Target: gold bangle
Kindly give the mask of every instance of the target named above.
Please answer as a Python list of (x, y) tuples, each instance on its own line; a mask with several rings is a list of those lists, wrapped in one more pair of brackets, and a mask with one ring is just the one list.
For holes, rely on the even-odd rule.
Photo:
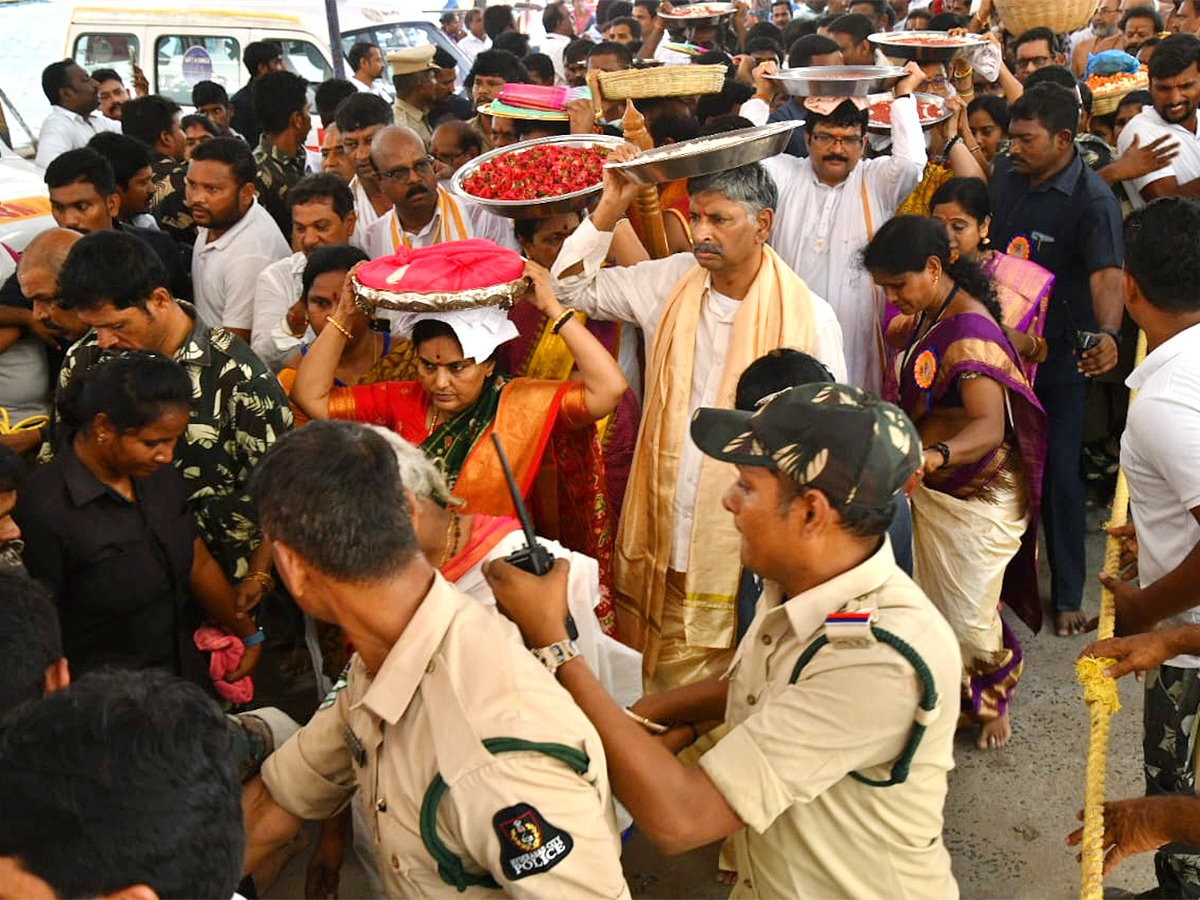
[(551, 333), (557, 335), (565, 325), (569, 321), (574, 317), (577, 311), (574, 307), (568, 307), (555, 321), (551, 328)]
[(348, 330), (335, 318), (331, 315), (326, 316), (326, 322), (334, 326), (347, 340), (351, 340), (353, 337), (352, 333)]
[(245, 581), (256, 581), (262, 585), (266, 593), (270, 593), (274, 590), (276, 585), (275, 580), (268, 572), (255, 570), (248, 573), (242, 580)]

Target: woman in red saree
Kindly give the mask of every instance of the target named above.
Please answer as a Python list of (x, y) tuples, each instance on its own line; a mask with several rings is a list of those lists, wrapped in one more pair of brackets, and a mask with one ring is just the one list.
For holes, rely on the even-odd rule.
[(559, 332), (575, 358), (580, 380), (549, 381), (505, 377), (496, 371), (496, 348), (516, 332), (498, 307), (443, 313), (413, 314), (413, 343), (417, 356), (418, 380), (334, 388), (334, 375), (347, 335), (343, 325), (357, 308), (348, 276), (337, 307), (298, 367), (291, 398), (311, 418), (340, 418), (388, 427), (419, 447), (439, 465), (466, 512), (495, 516), (516, 515), (490, 434), (499, 434), (518, 486), (541, 533), (600, 560), (604, 571), (611, 557), (612, 535), (604, 494), (604, 473), (594, 422), (613, 413), (628, 386), (615, 360), (578, 320), (561, 307), (550, 288), (548, 271), (530, 262), (525, 270), (535, 286), (528, 298), (547, 316), (563, 324)]

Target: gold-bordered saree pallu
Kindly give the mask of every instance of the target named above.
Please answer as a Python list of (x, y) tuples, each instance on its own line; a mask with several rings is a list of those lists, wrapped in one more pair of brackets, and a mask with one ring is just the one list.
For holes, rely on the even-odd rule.
[(538, 533), (599, 561), (602, 601), (596, 612), (606, 633), (616, 634), (611, 585), (613, 540), (604, 488), (604, 466), (594, 423), (587, 412), (582, 382), (494, 378), (487, 382), (475, 403), (430, 434), (426, 425), (430, 402), (419, 382), (392, 382), (333, 389), (329, 402), (329, 416), (388, 427), (416, 445), (443, 467), (455, 496), (465, 501), (464, 512), (514, 518), (516, 514), (490, 434), (499, 434), (520, 491), (530, 509)]
[[(671, 562), (675, 526), (673, 508), (683, 441), (688, 440), (689, 406), (696, 337), (710, 278), (698, 264), (676, 284), (666, 304), (651, 347), (643, 402), (644, 412), (626, 493), (638, 500), (623, 509), (615, 560), (618, 625), (623, 641), (643, 652), (645, 675), (654, 675), (661, 643), (667, 573)], [(740, 574), (740, 537), (721, 499), (736, 477), (736, 467), (704, 457), (697, 486), (682, 616), (688, 645), (724, 649), (732, 646), (736, 630), (736, 595)], [(715, 406), (733, 408), (737, 379), (749, 363), (772, 349), (786, 346), (812, 353), (815, 336), (811, 298), (806, 284), (766, 245), (758, 272), (734, 316), (733, 329)]]
[(914, 540), (914, 578), (955, 628), (964, 657), (964, 699), (973, 717), (984, 721), (1003, 715), (1023, 665), (1020, 645), (998, 615), (1001, 598), (1035, 632), (1040, 628), (1042, 612), (1036, 585), (1036, 532), (1045, 454), (1044, 413), (1024, 374), (1020, 360), (998, 325), (989, 317), (968, 312), (941, 320), (900, 360), (900, 404), (917, 425), (935, 406), (960, 406), (955, 396), (961, 379), (983, 376), (993, 379), (1005, 389), (1008, 425), (1003, 443), (976, 462), (929, 473), (913, 496)]

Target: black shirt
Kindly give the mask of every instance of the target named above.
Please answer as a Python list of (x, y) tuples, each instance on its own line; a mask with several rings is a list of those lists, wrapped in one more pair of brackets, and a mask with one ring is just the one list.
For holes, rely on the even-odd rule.
[(254, 97), (254, 82), (252, 81), (235, 93), (230, 99), (230, 104), (234, 110), (230, 120), (230, 127), (241, 135), (252, 148), (258, 146), (262, 133), (255, 106)]
[(22, 530), (25, 545), (23, 559), (30, 574), (48, 587), (58, 605), (65, 654), (75, 675), (107, 664), (131, 668), (156, 667), (195, 678), (199, 656), (190, 637), (199, 620), (186, 590), (192, 562), (195, 529), (187, 507), (183, 479), (171, 464), (164, 465), (148, 478), (132, 479), (137, 503), (131, 502), (101, 482), (80, 461), (70, 446), (22, 483), (13, 517)]
[(1050, 348), (1048, 360), (1039, 368), (1038, 381), (1068, 382), (1084, 378), (1077, 371), (1073, 350), (1073, 330), (1096, 331), (1097, 325), (1093, 311), (1089, 277), (1101, 269), (1123, 266), (1123, 242), (1120, 209), (1112, 189), (1076, 155), (1066, 167), (1047, 182), (1032, 188), (1027, 176), (1014, 172), (1009, 158), (997, 158), (996, 168), (989, 185), (992, 211), (991, 239), (996, 250), (1036, 262), (1057, 276), (1049, 303), (1044, 334)]
[[(170, 236), (164, 232), (118, 222), (114, 222), (115, 229), (143, 240), (151, 248), (167, 270), (168, 282), (167, 286), (177, 299), (192, 300), (191, 281), (180, 245)], [(190, 253), (187, 262), (190, 263)]]
[(433, 105), (428, 114), (428, 121), (432, 129), (446, 121), (459, 120), (465, 121), (475, 116), (475, 111), (470, 101), (465, 97), (459, 94), (451, 94), (446, 100)]

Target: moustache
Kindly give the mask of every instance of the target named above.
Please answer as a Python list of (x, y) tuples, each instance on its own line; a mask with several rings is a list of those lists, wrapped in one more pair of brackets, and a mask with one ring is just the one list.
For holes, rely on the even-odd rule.
[(723, 256), (723, 251), (721, 247), (715, 243), (703, 242), (699, 242), (693, 244), (693, 253), (707, 253), (720, 256)]
[(848, 157), (836, 154), (828, 155), (824, 157), (824, 162), (837, 162), (848, 163), (849, 161)]
[(429, 193), (428, 189), (422, 186), (415, 186), (408, 191), (406, 195), (406, 199), (411, 199), (420, 196), (420, 195)]

